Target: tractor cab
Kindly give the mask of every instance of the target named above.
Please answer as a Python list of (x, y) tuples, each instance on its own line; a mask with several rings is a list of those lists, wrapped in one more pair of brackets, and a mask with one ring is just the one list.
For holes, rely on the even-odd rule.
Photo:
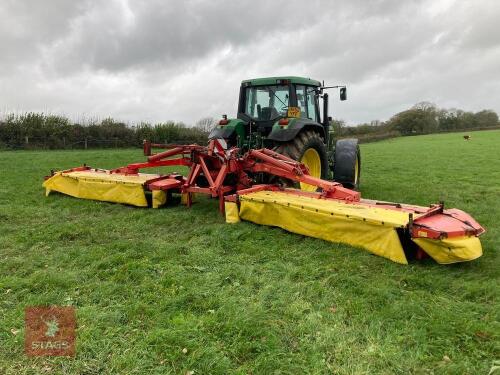
[(318, 101), (321, 84), (317, 81), (295, 77), (288, 78), (273, 78), (259, 79), (243, 81), (240, 90), (240, 97), (238, 109), (238, 118), (245, 121), (253, 121), (262, 135), (269, 135), (274, 124), (281, 119), (290, 118), (299, 118), (317, 123), (320, 123), (320, 117)]

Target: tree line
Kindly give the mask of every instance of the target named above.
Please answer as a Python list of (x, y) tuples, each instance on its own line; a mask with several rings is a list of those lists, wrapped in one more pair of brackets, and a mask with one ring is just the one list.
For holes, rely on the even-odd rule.
[(201, 119), (194, 127), (190, 127), (183, 123), (170, 121), (163, 123), (152, 124), (143, 122), (135, 125), (131, 125), (108, 118), (98, 121), (87, 121), (83, 123), (74, 123), (64, 116), (39, 113), (27, 113), (18, 115), (10, 114), (0, 120), (0, 148), (17, 149), (15, 148), (34, 149), (43, 148), (48, 149), (71, 148), (131, 147), (140, 146), (145, 138), (156, 143), (198, 143), (203, 144), (207, 142), (209, 130), (216, 121), (209, 118)]
[[(0, 149), (37, 148), (53, 149), (68, 148), (136, 147), (141, 146), (144, 138), (156, 143), (191, 143), (206, 144), (209, 132), (217, 122), (213, 118), (207, 117), (200, 120), (193, 126), (188, 126), (184, 123), (171, 121), (153, 124), (143, 122), (132, 125), (106, 118), (100, 121), (88, 120), (82, 123), (74, 122), (63, 116), (31, 112), (18, 115), (10, 113), (0, 120)], [(498, 114), (491, 110), (483, 110), (475, 113), (456, 109), (441, 109), (428, 102), (421, 102), (409, 109), (398, 113), (385, 122), (375, 121), (348, 127), (342, 120), (333, 120), (332, 125), (336, 137), (357, 137), (362, 142), (374, 141), (394, 137), (453, 131), (481, 130), (500, 127)]]
[(415, 105), (409, 109), (398, 113), (385, 122), (375, 121), (354, 126), (346, 126), (342, 120), (334, 120), (333, 123), (334, 130), (338, 136), (345, 137), (358, 137), (362, 141), (371, 141), (400, 136), (406, 136), (444, 132), (478, 130), (482, 130), (500, 127), (499, 117), (496, 112), (489, 110), (484, 110), (477, 112), (470, 112), (458, 109), (445, 109), (439, 108), (432, 103), (426, 102), (422, 102)]

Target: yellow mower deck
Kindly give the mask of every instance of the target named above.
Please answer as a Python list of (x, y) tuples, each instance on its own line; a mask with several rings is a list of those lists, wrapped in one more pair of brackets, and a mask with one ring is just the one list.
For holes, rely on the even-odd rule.
[[(333, 242), (339, 242), (362, 248), (398, 263), (404, 264), (408, 263), (397, 229), (403, 230), (409, 225), (409, 213), (371, 205), (371, 201), (351, 203), (290, 194), (291, 193), (264, 190), (239, 196), (240, 205), (239, 212), (232, 206), (228, 212), (227, 222), (237, 222), (236, 215), (243, 219), (259, 224), (279, 227), (288, 231)], [(411, 239), (421, 247), (434, 259), (439, 263), (443, 264), (466, 261), (475, 259), (483, 254), (478, 237), (472, 236), (464, 236), (459, 238), (435, 240), (424, 238)], [(417, 219), (424, 215), (413, 214), (413, 219)]]
[(43, 183), (47, 196), (52, 190), (78, 198), (128, 204), (141, 207), (148, 207), (144, 186), (146, 182), (160, 176), (156, 174), (142, 174), (134, 175), (112, 174), (106, 171), (98, 170), (88, 170), (84, 171), (57, 172)]

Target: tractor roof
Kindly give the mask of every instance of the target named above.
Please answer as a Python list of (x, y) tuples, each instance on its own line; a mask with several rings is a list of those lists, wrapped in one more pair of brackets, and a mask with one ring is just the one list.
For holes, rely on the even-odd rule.
[(242, 86), (243, 84), (258, 85), (276, 85), (278, 80), (288, 80), (295, 84), (299, 84), (315, 86), (321, 86), (321, 82), (308, 78), (293, 76), (280, 76), (278, 77), (270, 77), (250, 79), (242, 81)]

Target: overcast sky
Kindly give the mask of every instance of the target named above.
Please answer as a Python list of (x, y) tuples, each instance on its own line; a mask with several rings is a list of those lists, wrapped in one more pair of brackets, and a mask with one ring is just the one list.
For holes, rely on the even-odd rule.
[(42, 111), (66, 115), (76, 120), (86, 117), (111, 117), (125, 121), (182, 121), (190, 124), (205, 116), (235, 115), (240, 81), (249, 78), (280, 75), (299, 75), (325, 81), (329, 85), (348, 84), (348, 102), (339, 102), (336, 94), (331, 105), (333, 116), (352, 124), (374, 120), (384, 120), (420, 101), (431, 101), (442, 107), (456, 107), (468, 110), (492, 109), (500, 113), (500, 1), (466, 0), (405, 1), (401, 0), (354, 1), (228, 0), (139, 1), (115, 0), (88, 1), (68, 0), (0, 0), (0, 112)]

